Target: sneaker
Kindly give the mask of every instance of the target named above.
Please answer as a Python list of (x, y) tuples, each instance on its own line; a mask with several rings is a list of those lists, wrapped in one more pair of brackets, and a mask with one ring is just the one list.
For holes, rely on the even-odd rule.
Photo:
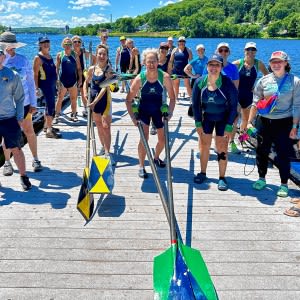
[(26, 191), (30, 189), (31, 189), (32, 186), (27, 175), (23, 175), (25, 176), (20, 176), (20, 182), (24, 190), (25, 191)]
[(52, 131), (48, 132), (46, 132), (46, 138), (51, 138), (58, 139), (62, 137), (61, 133), (60, 133), (52, 128)]
[(57, 113), (53, 119), (52, 123), (54, 124), (58, 124), (59, 120), (59, 116), (61, 115), (58, 114)]
[[(52, 127), (52, 131), (59, 132), (60, 130), (60, 129)], [(43, 130), (46, 134), (47, 131), (47, 127), (44, 127)]]
[(101, 156), (105, 155), (105, 150), (103, 146), (102, 147), (99, 152), (98, 155)]
[(157, 134), (157, 130), (155, 126), (153, 124), (150, 130), (150, 134), (152, 135), (156, 135)]
[(218, 186), (218, 190), (222, 191), (226, 191), (228, 189), (228, 185), (226, 179), (224, 178), (220, 179), (219, 178)]
[(32, 165), (34, 172), (38, 172), (42, 170), (42, 166), (40, 161), (38, 160), (33, 160)]
[(78, 121), (77, 112), (73, 113), (71, 113), (71, 121), (76, 122)]
[(4, 165), (3, 166), (3, 175), (5, 176), (9, 176), (13, 175), (13, 174), (14, 171), (12, 166), (9, 160), (7, 163), (6, 161)]
[(230, 142), (230, 152), (234, 154), (241, 154), (241, 152), (236, 145), (234, 141)]
[(161, 168), (165, 168), (166, 165), (165, 162), (158, 158), (159, 159), (154, 159), (154, 162), (157, 167)]
[(146, 168), (140, 168), (138, 174), (139, 177), (144, 179), (148, 178), (148, 175), (145, 169)]

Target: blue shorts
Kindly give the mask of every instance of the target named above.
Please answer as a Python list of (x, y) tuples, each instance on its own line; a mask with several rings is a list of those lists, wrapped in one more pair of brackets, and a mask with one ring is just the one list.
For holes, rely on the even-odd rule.
[(20, 150), (21, 146), (21, 138), (22, 132), (21, 134), (21, 129), (17, 120), (15, 117), (7, 119), (1, 120), (0, 121), (0, 136), (2, 136), (4, 141), (4, 143), (7, 149), (19, 148)]
[(162, 114), (160, 110), (159, 111), (150, 113), (151, 112), (141, 111), (139, 113), (139, 117), (141, 121), (145, 124), (149, 126), (150, 124), (151, 118), (154, 125), (157, 129), (163, 128)]
[(202, 123), (204, 133), (207, 134), (212, 134), (215, 128), (216, 136), (224, 136), (225, 128), (226, 124), (227, 123), (222, 120), (220, 121), (212, 121), (206, 120), (204, 119)]

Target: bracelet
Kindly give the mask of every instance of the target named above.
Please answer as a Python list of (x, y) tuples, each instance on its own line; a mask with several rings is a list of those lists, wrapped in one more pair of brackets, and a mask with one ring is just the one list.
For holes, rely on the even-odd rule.
[(202, 126), (202, 122), (200, 121), (195, 121), (195, 124), (196, 128), (201, 128)]
[(298, 129), (299, 128), (299, 124), (293, 124), (292, 128), (294, 129)]
[(225, 131), (228, 132), (232, 132), (233, 130), (233, 125), (231, 125), (227, 124), (225, 127)]

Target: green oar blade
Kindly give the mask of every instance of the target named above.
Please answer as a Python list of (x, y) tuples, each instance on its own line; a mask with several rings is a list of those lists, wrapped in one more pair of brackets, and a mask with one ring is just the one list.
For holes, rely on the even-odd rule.
[(218, 298), (213, 284), (204, 261), (199, 251), (184, 245), (179, 242), (176, 260), (176, 273), (174, 269), (172, 246), (158, 256), (154, 258), (154, 269), (153, 273), (154, 291), (155, 295), (154, 299), (158, 300), (183, 299), (187, 300), (191, 299), (202, 300), (217, 300)]

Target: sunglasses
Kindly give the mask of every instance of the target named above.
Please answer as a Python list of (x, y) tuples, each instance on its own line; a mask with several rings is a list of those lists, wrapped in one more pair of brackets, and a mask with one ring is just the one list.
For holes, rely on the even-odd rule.
[[(78, 40), (72, 42), (75, 43), (80, 43), (81, 45), (81, 41), (76, 41)], [(66, 45), (66, 44), (65, 43), (65, 45)]]
[(72, 43), (64, 43), (64, 46), (72, 46)]
[(103, 39), (107, 39), (109, 37), (107, 36), (102, 36)]
[(170, 48), (166, 47), (160, 47), (161, 50), (168, 50)]
[(225, 52), (223, 53), (228, 53), (229, 51), (229, 49), (225, 48), (220, 48), (218, 52), (220, 53)]
[(251, 47), (244, 50), (248, 51), (257, 51), (257, 49), (253, 47)]

